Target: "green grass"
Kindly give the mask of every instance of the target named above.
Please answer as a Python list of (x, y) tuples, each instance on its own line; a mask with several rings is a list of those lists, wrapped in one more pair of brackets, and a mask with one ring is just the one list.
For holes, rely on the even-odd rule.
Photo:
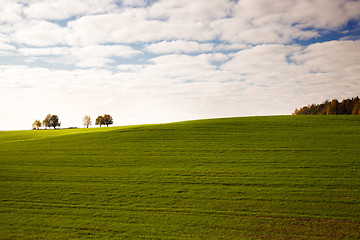
[(217, 119), (154, 125), (85, 129), (0, 132), (0, 239), (7, 239), (161, 239), (360, 239), (360, 116), (276, 116), (260, 117)]

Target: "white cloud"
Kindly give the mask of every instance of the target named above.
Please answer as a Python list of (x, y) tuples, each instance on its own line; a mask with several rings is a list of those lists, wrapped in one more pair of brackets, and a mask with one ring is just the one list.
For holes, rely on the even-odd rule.
[(145, 65), (137, 64), (122, 64), (117, 66), (117, 69), (121, 71), (137, 71), (145, 68)]
[[(25, 129), (37, 118), (42, 118), (48, 113), (58, 114), (65, 125), (81, 125), (83, 114), (97, 115), (108, 113), (112, 114), (117, 124), (173, 121), (198, 118), (274, 114), (290, 114), (294, 108), (313, 102), (318, 103), (327, 98), (343, 98), (355, 96), (360, 92), (358, 75), (360, 50), (359, 41), (331, 41), (304, 46), (293, 44), (296, 39), (310, 39), (314, 41), (324, 33), (348, 34), (338, 30), (351, 19), (359, 20), (359, 1), (331, 0), (327, 1), (317, 0), (272, 1), (262, 0), (201, 0), (119, 1), (81, 0), (77, 1), (63, 0), (25, 0), (19, 1), (1, 0), (0, 5), (0, 92), (0, 101), (8, 103), (0, 109), (0, 123), (7, 128), (19, 128), (2, 117), (13, 113), (14, 118), (19, 113), (27, 116)], [(43, 99), (54, 99), (56, 103), (43, 101)]]
[(2, 42), (0, 42), (0, 50), (12, 51), (17, 49), (13, 46)]
[[(102, 14), (104, 15), (85, 16), (75, 20), (68, 23), (70, 33), (67, 40), (69, 44), (74, 45), (82, 45), (95, 44), (109, 42), (131, 42), (131, 40), (127, 41), (125, 39), (132, 36), (132, 32), (136, 31), (139, 22), (145, 21), (143, 17), (126, 16), (126, 14)], [(135, 18), (140, 18), (139, 20)], [(144, 39), (145, 41), (149, 39)]]
[(0, 50), (0, 56), (9, 57), (9, 56), (13, 56), (13, 53), (8, 51), (4, 51)]
[(69, 54), (70, 48), (66, 47), (50, 47), (46, 48), (20, 48), (18, 51), (21, 55), (26, 56), (48, 56), (46, 55), (55, 56), (65, 55)]
[(297, 52), (291, 59), (302, 65), (306, 66), (309, 71), (314, 72), (343, 72), (349, 70), (352, 72), (360, 71), (360, 41), (329, 41), (331, 42), (318, 43), (310, 45), (300, 52)]
[(289, 24), (283, 24), (276, 20), (266, 21), (262, 24), (254, 25), (250, 24), (246, 19), (228, 18), (226, 19), (221, 19), (213, 22), (211, 25), (214, 30), (219, 35), (221, 40), (233, 43), (252, 44), (274, 43), (278, 43), (285, 44), (290, 42), (295, 39), (299, 39), (304, 40), (320, 36), (318, 32), (314, 30), (303, 30), (298, 27), (294, 27)]
[(232, 1), (225, 0), (199, 0), (195, 1), (189, 0), (184, 0), (180, 1), (174, 0), (161, 0), (154, 3), (149, 9), (149, 13), (151, 17), (163, 19), (168, 19), (171, 21), (189, 22), (190, 21), (208, 21), (212, 20), (226, 17), (230, 12), (232, 6), (234, 5)]
[[(25, 122), (29, 125), (37, 118), (42, 118), (48, 113), (58, 114), (65, 126), (81, 126), (82, 115), (89, 114), (94, 117), (106, 113), (113, 115), (117, 124), (131, 124), (150, 122), (162, 122), (201, 118), (232, 116), (278, 114), (289, 114), (297, 107), (314, 102), (320, 102), (327, 98), (336, 98), (340, 99), (357, 95), (360, 90), (358, 82), (359, 62), (359, 43), (349, 41), (314, 44), (306, 48), (300, 46), (262, 45), (238, 51), (220, 68), (212, 64), (215, 60), (227, 61), (227, 56), (223, 54), (202, 54), (195, 56), (180, 54), (165, 55), (151, 59), (149, 64), (132, 64), (118, 65), (118, 71), (95, 69), (71, 70), (54, 70), (16, 66), (0, 66), (0, 80), (3, 90), (0, 100), (8, 102), (0, 111), (1, 116), (7, 112), (27, 112)], [(326, 66), (326, 72), (313, 73), (312, 68)], [(14, 124), (1, 119), (10, 128), (18, 128)], [(50, 104), (42, 99), (58, 99)], [(109, 59), (103, 58), (103, 65)], [(290, 59), (297, 60), (293, 64)], [(94, 65), (90, 62), (83, 64)]]
[(86, 67), (84, 68), (91, 67), (104, 67), (105, 65), (110, 63), (113, 62), (111, 59), (103, 57), (94, 57), (87, 59), (85, 58), (75, 64), (79, 67)]
[(16, 49), (14, 46), (7, 44), (3, 42), (1, 42), (1, 34), (0, 37), (0, 56), (10, 56), (14, 55), (14, 53)]
[(177, 40), (175, 41), (163, 41), (158, 43), (154, 43), (147, 46), (146, 46), (145, 50), (149, 51), (150, 52), (158, 54), (169, 53), (182, 53), (203, 52), (208, 52), (213, 50), (214, 48), (214, 44), (210, 43), (200, 43), (193, 41), (189, 41)]
[(325, 29), (334, 30), (342, 26), (352, 19), (359, 19), (360, 5), (359, 1), (332, 0), (328, 1), (316, 0), (273, 1), (261, 0), (240, 0), (232, 9), (232, 18), (224, 18), (216, 20), (211, 23), (212, 28), (219, 33), (221, 39), (232, 42), (241, 42), (257, 44), (262, 43), (288, 43), (295, 39), (308, 39), (320, 36), (319, 29)]
[(30, 56), (41, 57), (43, 56), (60, 58), (63, 63), (75, 65), (79, 67), (103, 67), (107, 64), (113, 62), (112, 57), (129, 58), (138, 55), (142, 54), (142, 52), (138, 50), (134, 49), (129, 46), (121, 45), (89, 45), (82, 47), (59, 47), (37, 48), (21, 48), (17, 51), (24, 56)]
[(0, 24), (5, 23), (11, 23), (20, 21), (22, 19), (21, 15), (22, 9), (22, 5), (14, 1), (8, 0), (4, 0), (0, 1)]
[[(309, 73), (307, 78), (304, 78), (304, 83), (311, 88), (311, 92), (315, 95), (321, 96), (323, 99), (318, 101), (335, 98), (341, 99), (358, 95), (360, 88), (358, 73), (360, 72), (360, 41), (332, 41), (330, 42), (318, 43), (310, 45), (301, 51), (294, 53), (293, 59), (303, 68)], [(309, 101), (311, 104), (313, 101)]]
[[(116, 43), (133, 43), (164, 42), (171, 41), (172, 45), (181, 43), (177, 41), (212, 41), (219, 39), (234, 44), (290, 43), (295, 39), (308, 39), (320, 36), (320, 32), (317, 28), (334, 30), (345, 24), (351, 19), (359, 19), (360, 5), (358, 1), (333, 0), (328, 1), (316, 0), (273, 1), (261, 0), (242, 0), (237, 2), (228, 0), (201, 0), (195, 1), (185, 0), (181, 1), (169, 0), (162, 0), (151, 3), (142, 0), (134, 1), (122, 1), (122, 6), (129, 6), (135, 8), (119, 8), (115, 0), (83, 0), (75, 1), (65, 0), (30, 1), (27, 5), (6, 1), (1, 3), (4, 10), (0, 16), (0, 20), (12, 24), (3, 26), (0, 31), (11, 33), (11, 40), (17, 43), (33, 46), (54, 46), (59, 44), (83, 46), (91, 44)], [(44, 20), (51, 20), (68, 19), (76, 16), (74, 20), (68, 21), (64, 27)], [(176, 52), (185, 52), (177, 49), (182, 46), (172, 46)], [(22, 21), (22, 13), (26, 20)]]
[(121, 1), (123, 6), (134, 7), (145, 7), (147, 5), (147, 1), (145, 0), (123, 0)]
[(237, 50), (244, 49), (248, 47), (248, 45), (239, 43), (235, 43), (229, 44), (228, 44), (223, 43), (219, 44), (214, 48), (218, 51), (226, 50), (224, 51), (232, 50)]
[(295, 39), (308, 39), (318, 37), (319, 33), (314, 30), (304, 30), (298, 26), (294, 26), (290, 23), (283, 23), (283, 14), (271, 14), (256, 18), (247, 19), (244, 17), (239, 17), (220, 19), (211, 23), (211, 27), (216, 31), (222, 40), (234, 43), (248, 43), (252, 44), (273, 43), (288, 43)]
[(24, 8), (24, 13), (28, 18), (33, 19), (39, 19), (56, 20), (67, 19), (73, 16), (81, 15), (96, 14), (105, 12), (113, 10), (117, 7), (114, 0), (66, 0), (44, 0), (42, 1), (34, 2), (30, 2), (29, 6)]
[(269, 99), (275, 98), (284, 105), (291, 102), (301, 104), (301, 102), (311, 103), (314, 102), (320, 102), (328, 98), (337, 98), (342, 99), (351, 96), (356, 96), (360, 90), (358, 75), (360, 68), (359, 61), (360, 63), (360, 47), (359, 42), (345, 41), (335, 41), (331, 42), (312, 44), (305, 48), (298, 46), (268, 45), (261, 45), (248, 49), (237, 52), (230, 61), (223, 65), (221, 69), (229, 71), (242, 76), (245, 81), (251, 85), (246, 91), (250, 95), (260, 97), (260, 92), (262, 97)]
[(335, 29), (346, 23), (350, 19), (355, 18), (359, 19), (360, 5), (358, 1), (336, 0), (330, 0), (326, 1), (320, 0), (304, 0), (282, 1), (274, 1), (270, 2), (266, 0), (240, 0), (233, 10), (233, 17), (240, 18), (256, 26), (259, 20), (272, 16), (273, 19), (277, 19), (276, 22), (284, 24), (298, 24), (302, 27), (327, 28)]
[(360, 5), (359, 1), (347, 0), (330, 0), (326, 1), (318, 0), (313, 1), (309, 0), (297, 0), (295, 4), (290, 8), (285, 12), (284, 21), (291, 23), (298, 23), (302, 27), (309, 27), (329, 29), (336, 29), (345, 24), (352, 19), (360, 19)]
[(68, 23), (69, 35), (67, 39), (67, 42), (72, 45), (77, 45), (96, 44), (110, 42), (121, 43), (148, 42), (177, 39), (190, 40), (205, 41), (214, 39), (216, 36), (214, 32), (207, 29), (205, 23), (199, 22), (190, 22), (185, 24), (181, 22), (164, 21), (147, 19), (147, 10), (134, 8), (121, 13), (113, 14), (108, 14), (92, 16), (85, 16)]
[(33, 21), (25, 21), (16, 25), (13, 29), (14, 33), (11, 36), (11, 40), (12, 40), (18, 43), (33, 46), (54, 46), (58, 44), (64, 44), (65, 42), (64, 36), (67, 34), (65, 28), (59, 26), (59, 25), (45, 21), (31, 20)]
[(274, 71), (284, 71), (289, 68), (290, 64), (288, 63), (287, 58), (289, 56), (294, 52), (302, 48), (298, 46), (270, 45), (259, 45), (248, 49), (242, 50), (234, 54), (232, 59), (228, 62), (223, 65), (222, 68), (227, 70), (231, 70), (239, 74), (247, 74), (262, 73), (266, 73)]
[(104, 57), (115, 56), (125, 58), (130, 58), (136, 55), (142, 54), (142, 52), (138, 50), (136, 50), (129, 46), (121, 45), (91, 45), (79, 48), (74, 48), (73, 55), (81, 59), (83, 58), (100, 57)]
[(217, 55), (209, 54), (203, 54), (196, 56), (174, 54), (157, 57), (152, 59), (151, 58), (152, 65), (147, 65), (144, 71), (146, 75), (155, 79), (163, 79), (166, 81), (178, 82), (195, 81), (205, 81), (217, 71), (216, 66), (212, 65), (212, 61), (223, 60), (224, 56), (221, 54)]

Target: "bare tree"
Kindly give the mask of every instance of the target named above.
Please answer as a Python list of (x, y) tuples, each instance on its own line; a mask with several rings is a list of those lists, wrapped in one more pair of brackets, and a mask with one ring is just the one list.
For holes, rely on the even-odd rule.
[(83, 123), (85, 127), (86, 126), (88, 129), (89, 125), (92, 125), (92, 122), (90, 116), (86, 115), (85, 115), (83, 119)]

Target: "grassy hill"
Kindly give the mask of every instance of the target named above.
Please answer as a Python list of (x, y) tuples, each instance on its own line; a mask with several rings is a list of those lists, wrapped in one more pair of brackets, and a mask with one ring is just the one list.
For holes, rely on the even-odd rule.
[(0, 132), (0, 239), (71, 239), (75, 238), (154, 239), (360, 239), (360, 116), (275, 116), (269, 117), (231, 118), (181, 122), (169, 124), (85, 129)]

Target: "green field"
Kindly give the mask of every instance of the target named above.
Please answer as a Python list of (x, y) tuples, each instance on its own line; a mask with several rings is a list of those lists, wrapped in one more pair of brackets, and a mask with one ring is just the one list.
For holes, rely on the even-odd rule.
[(166, 124), (120, 127), (81, 129), (0, 132), (0, 239), (84, 239), (88, 238), (121, 239), (360, 239), (360, 116), (273, 116), (203, 120)]

